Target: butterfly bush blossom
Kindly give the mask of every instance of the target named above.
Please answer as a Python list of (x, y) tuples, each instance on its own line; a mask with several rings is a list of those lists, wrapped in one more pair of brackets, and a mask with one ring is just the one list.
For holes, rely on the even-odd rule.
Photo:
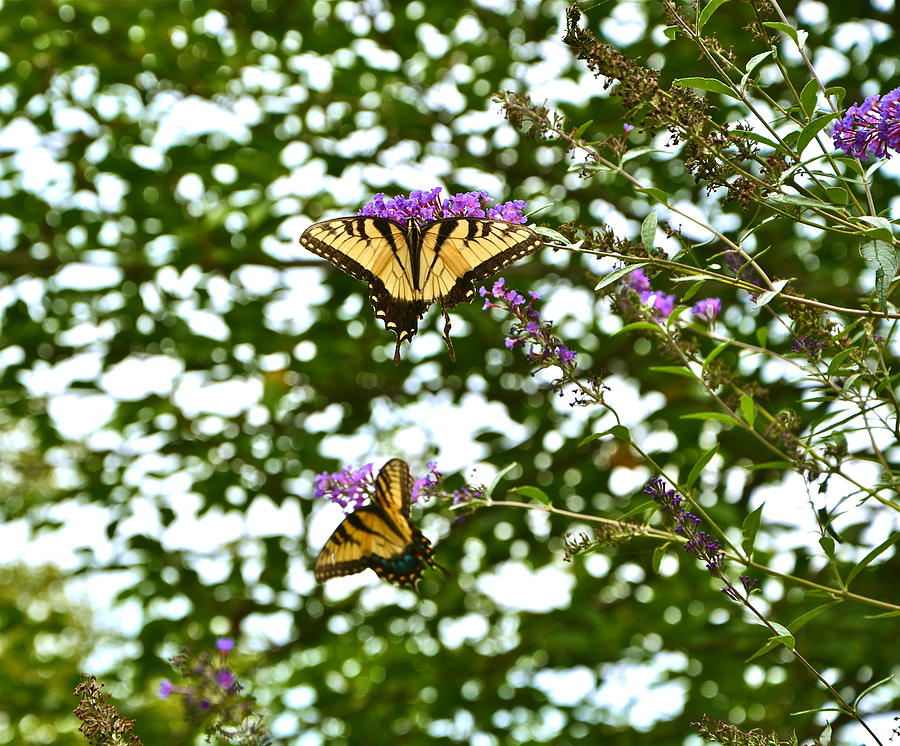
[(520, 293), (505, 286), (505, 279), (499, 278), (490, 290), (485, 287), (479, 288), (479, 294), (485, 298), (483, 309), (497, 308), (511, 314), (516, 320), (513, 324), (505, 341), (505, 345), (509, 350), (521, 343), (530, 362), (535, 363), (541, 368), (557, 365), (567, 372), (574, 373), (576, 352), (569, 349), (553, 332), (552, 323), (542, 319), (535, 303), (540, 297), (539, 293), (529, 292), (527, 298)]
[(315, 485), (314, 496), (318, 498), (325, 497), (340, 506), (344, 511), (349, 513), (365, 504), (374, 494), (374, 487), (373, 464), (369, 463), (356, 470), (349, 466), (335, 473), (324, 472), (317, 475), (314, 480)]
[[(343, 508), (348, 513), (369, 501), (375, 494), (375, 480), (373, 476), (373, 464), (369, 463), (358, 469), (347, 467), (335, 473), (320, 473), (315, 479), (315, 497), (326, 497)], [(436, 461), (429, 461), (426, 466), (427, 470), (425, 476), (415, 479), (411, 491), (411, 502), (423, 502), (431, 498), (452, 499), (454, 504), (484, 498), (484, 489), (465, 486), (460, 490), (449, 493), (444, 492), (441, 485), (444, 474), (437, 469)]]
[(416, 190), (411, 192), (408, 197), (398, 196), (387, 200), (382, 192), (378, 194), (358, 211), (357, 215), (388, 218), (403, 223), (410, 219), (414, 219), (421, 224), (438, 219), (453, 217), (479, 217), (524, 224), (526, 203), (520, 199), (499, 204), (485, 192), (467, 192), (455, 194), (441, 200), (442, 187), (436, 187), (430, 190)]
[(684, 549), (705, 562), (708, 571), (717, 578), (723, 578), (722, 569), (725, 557), (719, 542), (711, 537), (708, 533), (700, 529), (701, 519), (686, 510), (684, 498), (672, 489), (667, 489), (664, 481), (658, 477), (649, 481), (643, 491), (651, 496), (663, 512), (674, 524), (674, 531), (687, 539)]
[(436, 462), (432, 461), (426, 465), (429, 471), (426, 476), (416, 480), (412, 491), (413, 499), (423, 499), (435, 498), (452, 500), (453, 506), (477, 500), (483, 500), (485, 496), (485, 488), (465, 485), (459, 490), (455, 490), (451, 493), (445, 492), (442, 487), (443, 473), (437, 470)]
[(834, 127), (831, 133), (835, 147), (861, 160), (867, 160), (871, 155), (880, 158), (890, 158), (889, 149), (900, 151), (900, 88), (896, 88), (886, 94), (870, 96), (864, 100), (862, 104), (855, 104), (848, 109), (845, 115)]
[(624, 286), (637, 294), (641, 302), (650, 309), (654, 316), (658, 318), (668, 318), (674, 309), (675, 301), (675, 295), (667, 295), (659, 291), (652, 291), (649, 280), (641, 267), (628, 274), (624, 280)]
[(187, 720), (192, 723), (205, 723), (207, 736), (217, 736), (229, 743), (236, 742), (251, 746), (261, 746), (272, 742), (263, 722), (263, 718), (251, 696), (243, 693), (236, 675), (228, 663), (228, 655), (235, 647), (234, 639), (223, 637), (216, 640), (217, 654), (206, 652), (196, 656), (187, 651), (171, 660), (172, 666), (188, 684), (176, 685), (166, 679), (161, 682), (158, 692), (160, 699), (166, 699), (175, 694), (180, 696)]

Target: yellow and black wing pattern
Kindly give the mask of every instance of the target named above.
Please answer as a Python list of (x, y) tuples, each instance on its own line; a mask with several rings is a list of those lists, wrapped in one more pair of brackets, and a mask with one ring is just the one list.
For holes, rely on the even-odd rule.
[(353, 574), (368, 569), (374, 570), (378, 576), (398, 585), (414, 587), (422, 576), (425, 565), (441, 569), (434, 561), (434, 551), (428, 539), (409, 521), (410, 499), (413, 481), (407, 464), (397, 458), (386, 463), (376, 478), (373, 503), (348, 514), (322, 548), (314, 564), (316, 581), (323, 582), (330, 578)]
[[(400, 343), (416, 334), (419, 320), (432, 303), (439, 302), (445, 311), (475, 296), (475, 284), (541, 247), (544, 242), (536, 232), (520, 224), (484, 218), (464, 217), (445, 218), (420, 225), (413, 219), (404, 224), (384, 217), (359, 216), (327, 220), (311, 225), (300, 237), (301, 245), (327, 260), (353, 277), (367, 282), (374, 312), (397, 337), (394, 361), (399, 362)], [(445, 339), (450, 347), (448, 325), (445, 329)]]

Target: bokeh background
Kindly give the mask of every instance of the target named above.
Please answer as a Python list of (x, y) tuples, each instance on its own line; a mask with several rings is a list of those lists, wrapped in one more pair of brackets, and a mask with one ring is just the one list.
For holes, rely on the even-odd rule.
[[(431, 312), (397, 368), (390, 363), (394, 339), (374, 318), (361, 285), (300, 250), (296, 238), (312, 220), (353, 213), (377, 191), (392, 195), (442, 184), (449, 192), (475, 190), (545, 208), (532, 221), (555, 227), (571, 220), (633, 238), (651, 204), (605, 175), (585, 178), (559, 143), (521, 139), (489, 98), (497, 90), (527, 91), (603, 138), (624, 129), (618, 102), (561, 44), (564, 2), (497, 0), (455, 2), (43, 2), (0, 6), (0, 691), (0, 743), (79, 744), (71, 692), (83, 671), (98, 674), (147, 745), (190, 743), (177, 700), (154, 696), (179, 645), (208, 650), (217, 635), (233, 635), (253, 669), (243, 681), (265, 709), (278, 743), (696, 744), (690, 724), (705, 714), (740, 725), (817, 734), (824, 717), (788, 714), (821, 705), (822, 695), (782, 651), (744, 663), (765, 641), (695, 564), (672, 555), (655, 571), (652, 543), (638, 540), (565, 564), (562, 537), (579, 523), (496, 507), (456, 520), (445, 506), (428, 506), (418, 519), (453, 578), (428, 574), (417, 596), (362, 575), (316, 586), (310, 563), (341, 512), (312, 500), (315, 473), (401, 455), (419, 474), (431, 458), (457, 487), (466, 478), (482, 483), (515, 461), (503, 484), (538, 484), (560, 507), (615, 517), (639, 503), (649, 472), (621, 443), (577, 445), (581, 438), (610, 424), (600, 412), (573, 408), (503, 345), (503, 321), (471, 303), (452, 314), (458, 363), (450, 363)], [(722, 452), (701, 482), (704, 502), (723, 525), (737, 526), (748, 511), (767, 501), (760, 556), (782, 570), (832, 582), (816, 546), (814, 489), (774, 469), (747, 472), (745, 466), (768, 458), (718, 425), (679, 417), (708, 408), (699, 389), (646, 368), (660, 359), (648, 340), (609, 335), (622, 324), (593, 293), (597, 261), (547, 250), (503, 273), (509, 286), (543, 292), (546, 311), (587, 369), (608, 375), (609, 396), (650, 451), (673, 469), (686, 469), (717, 439)], [(894, 2), (785, 3), (806, 30), (826, 77), (858, 101), (897, 76)], [(897, 624), (846, 604), (804, 626), (797, 641), (836, 685), (859, 691), (898, 665), (884, 656)], [(756, 233), (759, 245), (777, 244), (778, 273), (808, 279), (804, 291), (855, 304), (863, 265), (853, 248), (774, 220)], [(660, 3), (593, 3), (586, 21), (600, 36), (672, 77), (708, 74), (690, 45), (667, 40)], [(738, 229), (738, 206), (723, 204), (661, 153), (635, 168), (682, 204), (704, 206), (722, 231)], [(824, 600), (798, 587), (763, 577), (764, 597), (774, 619), (787, 623)], [(723, 44), (749, 59), (748, 3), (733, 3), (715, 19)], [(778, 367), (759, 372), (774, 410), (794, 407), (806, 385)], [(858, 592), (883, 598), (896, 588), (897, 560), (877, 562), (856, 582)], [(723, 292), (728, 328), (751, 339), (756, 326), (749, 305)], [(869, 546), (877, 523), (863, 509), (844, 528), (846, 541)], [(870, 711), (888, 723), (898, 690), (887, 688), (869, 698)], [(803, 66), (785, 46), (781, 62), (804, 84)], [(895, 189), (896, 170), (885, 169), (876, 197)], [(723, 98), (716, 115), (725, 121), (743, 115)], [(666, 143), (666, 133), (634, 134), (636, 141)]]

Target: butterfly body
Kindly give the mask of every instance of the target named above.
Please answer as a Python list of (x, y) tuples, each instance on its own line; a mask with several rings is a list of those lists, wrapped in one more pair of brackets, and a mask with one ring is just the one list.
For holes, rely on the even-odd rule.
[(375, 481), (375, 493), (372, 503), (349, 514), (335, 530), (318, 555), (314, 567), (316, 579), (320, 582), (330, 578), (353, 574), (368, 569), (374, 570), (378, 576), (398, 585), (414, 587), (421, 577), (426, 565), (442, 569), (434, 561), (434, 551), (428, 539), (409, 521), (411, 493), (413, 482), (407, 463), (394, 458), (382, 468)]
[[(351, 276), (368, 283), (370, 299), (376, 314), (397, 337), (394, 361), (398, 364), (400, 343), (416, 334), (419, 320), (432, 303), (440, 302), (446, 318), (446, 310), (472, 298), (475, 293), (475, 284), (542, 246), (542, 238), (532, 230), (520, 224), (484, 218), (462, 217), (443, 218), (421, 225), (413, 218), (404, 223), (382, 217), (358, 216), (327, 220), (311, 225), (300, 237), (301, 245), (327, 260)], [(448, 319), (444, 334), (451, 351)]]

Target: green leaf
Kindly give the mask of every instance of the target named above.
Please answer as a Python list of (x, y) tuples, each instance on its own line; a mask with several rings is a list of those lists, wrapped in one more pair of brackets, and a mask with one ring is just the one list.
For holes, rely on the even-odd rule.
[(763, 326), (756, 329), (755, 335), (758, 345), (763, 348), (766, 348), (767, 343), (768, 339), (768, 331), (767, 327)]
[(782, 32), (794, 41), (798, 48), (802, 48), (805, 44), (808, 36), (807, 32), (793, 27), (787, 24), (779, 22), (764, 22), (763, 25)]
[(655, 210), (651, 210), (643, 220), (640, 232), (642, 243), (645, 250), (651, 250), (655, 245), (655, 238), (658, 222), (658, 216)]
[(697, 31), (702, 34), (702, 30), (709, 19), (718, 8), (729, 0), (710, 0), (701, 12), (698, 21)]
[(835, 97), (835, 109), (843, 109), (842, 103), (846, 95), (846, 89), (840, 86), (830, 86), (825, 88), (825, 97)]
[(764, 506), (764, 503), (747, 515), (742, 524), (742, 547), (745, 554), (748, 558), (752, 558), (754, 544), (761, 522), (762, 511)]
[(745, 394), (740, 397), (740, 410), (744, 419), (751, 428), (754, 426), (756, 410), (755, 404), (752, 398), (748, 395)]
[(679, 27), (674, 25), (665, 27), (664, 34), (671, 40), (675, 40), (679, 34), (683, 33)]
[[(800, 155), (805, 149), (816, 135), (834, 119), (838, 115), (831, 113), (816, 118), (810, 121), (803, 129), (797, 139), (795, 146), (796, 152)], [(809, 83), (805, 89), (809, 87)]]
[(781, 292), (785, 285), (793, 278), (789, 278), (776, 281), (772, 283), (772, 288), (759, 294), (756, 300), (757, 307), (761, 307), (766, 305)]
[(669, 546), (669, 542), (668, 542), (655, 548), (652, 555), (652, 570), (658, 575), (660, 571), (660, 567), (663, 559)]
[(657, 503), (652, 499), (646, 501), (618, 516), (617, 520), (623, 521), (635, 515), (648, 511), (655, 511), (658, 507)]
[(700, 476), (703, 470), (709, 462), (718, 451), (720, 445), (716, 444), (704, 453), (694, 464), (690, 471), (686, 481), (683, 486), (685, 490), (690, 490), (693, 485)]
[(781, 470), (789, 468), (793, 465), (790, 462), (778, 460), (780, 461), (772, 461), (749, 465), (744, 467), (746, 471), (756, 471), (768, 469), (777, 469)]
[(672, 84), (679, 86), (699, 89), (717, 93), (739, 100), (739, 96), (729, 87), (717, 79), (700, 77), (687, 77), (673, 80)]
[(587, 128), (592, 124), (594, 120), (588, 120), (579, 126), (573, 134), (575, 139), (579, 139)]
[(649, 264), (648, 262), (639, 262), (634, 264), (630, 264), (612, 271), (603, 277), (600, 281), (594, 288), (595, 291), (601, 289), (627, 275), (633, 271)]
[(765, 59), (774, 54), (774, 50), (770, 49), (769, 51), (758, 54), (752, 57), (747, 63), (745, 67), (745, 71), (747, 75), (751, 75), (761, 63)]
[(837, 205), (846, 206), (850, 200), (850, 191), (844, 187), (827, 187), (825, 191), (831, 201)]
[(771, 626), (779, 633), (769, 639), (777, 644), (782, 644), (792, 651), (795, 649), (795, 638), (787, 628), (776, 622), (770, 622)]
[(827, 371), (827, 375), (830, 377), (836, 376), (838, 372), (846, 359), (855, 352), (855, 348), (852, 347), (838, 352), (829, 364)]
[(760, 143), (768, 146), (775, 150), (781, 150), (782, 146), (778, 143), (760, 134), (750, 130), (738, 129), (731, 130), (731, 132), (740, 136)]
[[(806, 83), (800, 94), (799, 99), (801, 108), (806, 117), (810, 117), (816, 110), (816, 105), (819, 89), (819, 83), (814, 77)], [(798, 151), (801, 150), (798, 146)]]
[(661, 331), (659, 325), (652, 322), (634, 322), (626, 325), (612, 334), (611, 337), (614, 337), (624, 333), (636, 330), (651, 330), (657, 332)]
[(648, 370), (655, 372), (661, 372), (688, 378), (695, 381), (698, 379), (692, 371), (681, 366), (649, 366)]
[(877, 265), (875, 276), (875, 288), (882, 310), (887, 310), (887, 294), (900, 264), (900, 257), (893, 245), (884, 241), (876, 240), (862, 244), (860, 251), (863, 258)]
[(879, 239), (889, 242), (893, 241), (894, 237), (893, 227), (890, 221), (885, 218), (877, 216), (859, 216), (859, 220), (872, 226), (864, 231), (866, 235), (868, 235), (875, 239)]
[(632, 440), (629, 429), (627, 427), (620, 425), (616, 425), (609, 429), (607, 432), (611, 434), (618, 439), (628, 443), (632, 443)]
[(842, 602), (838, 600), (833, 600), (820, 605), (804, 613), (787, 625), (793, 634), (798, 631), (810, 621), (826, 610)]
[(892, 680), (895, 676), (889, 675), (870, 685), (857, 696), (853, 703), (854, 710), (856, 709), (863, 698), (876, 688)]
[(861, 572), (876, 558), (900, 539), (900, 531), (888, 537), (889, 538), (873, 549), (856, 565), (852, 568), (847, 577), (846, 584), (849, 585), (855, 578)]
[(509, 492), (521, 495), (525, 497), (549, 506), (551, 502), (550, 498), (544, 491), (537, 487), (528, 485), (523, 485), (512, 488)]
[(745, 424), (726, 414), (717, 412), (702, 412), (700, 413), (694, 413), (685, 415), (681, 415), (680, 419), (689, 419), (712, 420), (739, 426), (743, 429)]
[(638, 188), (635, 191), (648, 195), (663, 205), (668, 205), (668, 195), (664, 190), (654, 187)]
[(631, 441), (630, 431), (625, 426), (617, 425), (601, 433), (595, 433), (587, 436), (579, 442), (578, 446), (580, 447), (600, 438), (610, 435), (622, 441), (630, 443)]
[(502, 479), (519, 466), (517, 462), (512, 462), (500, 470), (499, 470), (487, 492), (486, 496), (490, 499), (493, 492)]
[(569, 245), (571, 244), (570, 240), (554, 229), (541, 226), (536, 226), (532, 229), (555, 242), (565, 245)]
[(824, 536), (819, 538), (819, 543), (826, 555), (833, 561), (835, 561), (835, 542), (833, 538), (829, 536)]
[(732, 340), (726, 340), (715, 347), (706, 358), (703, 364), (703, 370), (706, 370), (709, 364), (723, 352), (732, 344)]

